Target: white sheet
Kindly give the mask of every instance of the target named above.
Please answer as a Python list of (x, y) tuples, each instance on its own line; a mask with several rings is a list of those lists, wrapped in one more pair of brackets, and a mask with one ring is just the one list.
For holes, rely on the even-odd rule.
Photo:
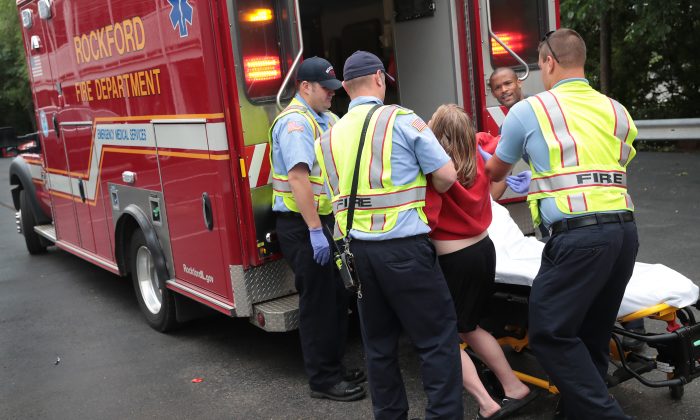
[[(524, 236), (505, 207), (492, 201), (493, 221), (488, 230), (496, 249), (496, 282), (531, 286), (540, 266), (541, 255), (544, 244), (533, 237)], [(698, 299), (699, 288), (691, 280), (674, 270), (661, 264), (647, 264), (637, 261), (618, 313), (618, 317), (664, 302), (679, 309), (695, 303)]]

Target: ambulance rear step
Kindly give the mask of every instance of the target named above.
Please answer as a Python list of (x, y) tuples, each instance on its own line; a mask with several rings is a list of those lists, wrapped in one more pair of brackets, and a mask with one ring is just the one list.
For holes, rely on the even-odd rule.
[(298, 294), (294, 294), (253, 305), (253, 312), (249, 319), (251, 323), (269, 332), (284, 332), (293, 330), (298, 328), (299, 322), (299, 298)]
[(44, 225), (38, 225), (33, 227), (36, 233), (54, 243), (56, 242), (56, 232), (54, 224), (48, 224)]

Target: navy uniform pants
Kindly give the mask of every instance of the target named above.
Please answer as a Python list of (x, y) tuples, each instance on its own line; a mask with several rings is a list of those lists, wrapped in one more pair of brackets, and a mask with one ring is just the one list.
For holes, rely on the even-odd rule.
[(541, 268), (534, 281), (530, 296), (529, 309), (529, 333), (530, 345), (536, 357), (561, 393), (567, 419), (627, 419), (618, 403), (610, 397), (605, 381), (609, 359), (609, 346), (612, 330), (625, 289), (632, 274), (638, 247), (637, 226), (632, 222), (601, 224), (570, 230), (555, 234), (548, 241), (543, 251)]
[[(314, 390), (324, 390), (334, 385), (342, 380), (342, 360), (345, 352), (348, 323), (348, 294), (331, 262), (323, 266), (314, 262), (308, 227), (299, 213), (287, 214), (277, 213), (276, 229), (282, 253), (295, 275), (295, 285), (299, 295), (299, 332), (305, 368), (309, 379), (310, 388)], [(332, 229), (334, 222), (333, 215), (321, 216), (322, 223)], [(329, 242), (332, 238), (325, 232)]]
[(406, 419), (408, 412), (408, 402), (399, 366), (398, 349), (399, 336), (402, 330), (406, 331), (419, 356), (423, 383), (428, 402), (425, 413), (425, 419), (463, 419), (461, 369), (455, 311), (447, 285), (438, 264), (434, 248), (426, 235), (383, 241), (367, 241), (353, 240), (351, 244), (361, 284), (362, 297), (357, 300), (367, 362), (367, 369), (375, 419)]

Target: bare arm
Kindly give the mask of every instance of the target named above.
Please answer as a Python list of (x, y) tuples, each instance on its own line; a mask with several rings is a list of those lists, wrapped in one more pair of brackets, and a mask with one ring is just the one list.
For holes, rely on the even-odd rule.
[(504, 193), (507, 187), (507, 185), (505, 181), (499, 181), (497, 182), (491, 182), (490, 187), (490, 192), (493, 199), (496, 200), (500, 199)]
[(513, 166), (512, 164), (507, 163), (503, 161), (495, 154), (486, 162), (486, 168), (485, 166), (486, 173), (490, 178), (491, 180), (496, 182), (501, 181), (509, 174)]
[(311, 183), (309, 180), (309, 171), (306, 164), (301, 163), (294, 166), (288, 173), (288, 180), (298, 208), (304, 220), (309, 228), (316, 228), (321, 227), (321, 222), (317, 212)]
[(432, 175), (432, 184), (435, 190), (440, 193), (444, 193), (453, 185), (457, 178), (457, 174), (452, 160), (450, 160), (440, 168), (431, 173)]

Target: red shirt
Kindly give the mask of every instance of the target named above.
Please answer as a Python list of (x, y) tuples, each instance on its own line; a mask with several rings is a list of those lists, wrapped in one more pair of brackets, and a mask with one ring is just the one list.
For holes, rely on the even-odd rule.
[(500, 135), (494, 136), (486, 132), (476, 132), (476, 138), (477, 144), (481, 146), (483, 150), (493, 155), (500, 139)]
[(471, 187), (466, 188), (456, 181), (449, 190), (442, 194), (434, 190), (429, 181), (426, 196), (426, 204), (424, 208), (431, 231), (430, 237), (439, 240), (456, 240), (469, 238), (479, 235), (489, 227), (492, 219), (490, 192), (490, 181), (485, 172), (483, 159), (478, 155), (477, 160), (477, 176)]

